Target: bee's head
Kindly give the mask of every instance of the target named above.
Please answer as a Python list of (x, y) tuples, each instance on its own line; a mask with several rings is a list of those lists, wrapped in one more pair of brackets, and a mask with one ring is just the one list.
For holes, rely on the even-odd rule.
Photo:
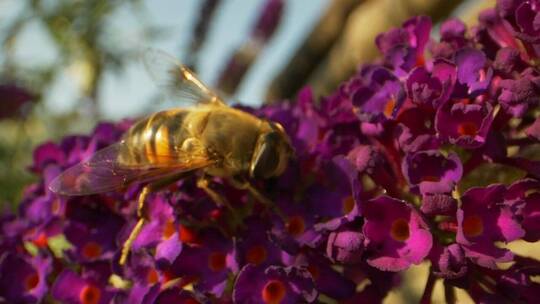
[(267, 121), (268, 128), (262, 128), (265, 130), (260, 134), (255, 147), (250, 166), (250, 176), (253, 178), (268, 178), (281, 175), (286, 169), (289, 159), (294, 153), (290, 140), (288, 136), (281, 125), (278, 123)]

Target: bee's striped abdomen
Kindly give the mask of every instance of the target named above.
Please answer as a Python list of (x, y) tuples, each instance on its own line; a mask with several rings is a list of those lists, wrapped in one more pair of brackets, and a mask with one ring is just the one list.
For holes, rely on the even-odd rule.
[(128, 164), (166, 164), (174, 161), (177, 149), (182, 145), (183, 141), (187, 135), (183, 129), (183, 125), (185, 118), (188, 114), (187, 110), (180, 109), (158, 112), (138, 122), (130, 128), (124, 137), (124, 140), (128, 151), (123, 156), (123, 160)]

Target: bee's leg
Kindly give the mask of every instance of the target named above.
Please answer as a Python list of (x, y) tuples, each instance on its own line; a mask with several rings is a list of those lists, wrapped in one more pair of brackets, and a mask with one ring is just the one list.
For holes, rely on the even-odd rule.
[(232, 209), (232, 207), (226, 198), (221, 196), (214, 190), (210, 188), (209, 181), (208, 177), (206, 175), (202, 175), (197, 181), (197, 187), (201, 189), (219, 206), (224, 206), (230, 209)]
[(141, 231), (143, 226), (147, 221), (145, 213), (145, 206), (146, 200), (149, 194), (169, 185), (187, 175), (186, 173), (181, 173), (162, 180), (151, 183), (143, 187), (138, 197), (137, 215), (139, 219), (135, 226), (130, 233), (129, 237), (126, 240), (123, 245), (119, 262), (120, 265), (124, 265), (126, 262), (133, 243)]
[(244, 190), (248, 190), (255, 199), (268, 206), (272, 206), (272, 201), (264, 195), (252, 185), (251, 184), (247, 179), (241, 176), (235, 176), (230, 179), (231, 184), (232, 184), (235, 188)]
[(243, 189), (248, 190), (255, 199), (274, 211), (279, 216), (283, 218), (284, 216), (281, 211), (271, 200), (254, 186), (245, 178), (238, 176), (234, 176), (230, 181), (233, 186), (239, 189)]
[(197, 186), (204, 191), (214, 202), (218, 206), (223, 206), (227, 208), (230, 212), (229, 229), (227, 229), (218, 224), (216, 228), (222, 231), (226, 235), (232, 236), (230, 232), (235, 230), (235, 229), (244, 227), (243, 220), (242, 216), (232, 206), (228, 200), (224, 197), (220, 195), (214, 190), (210, 188), (208, 176), (202, 175), (197, 182)]
[(267, 206), (272, 206), (273, 204), (273, 202), (267, 197), (263, 194), (255, 187), (250, 183), (248, 182), (246, 182), (245, 186), (247, 190), (252, 194), (254, 198)]
[(136, 225), (131, 231), (129, 236), (124, 243), (122, 248), (121, 255), (119, 262), (120, 265), (124, 265), (126, 261), (130, 251), (133, 243), (141, 231), (146, 221), (144, 213), (145, 202), (147, 197), (152, 191), (152, 184), (144, 186), (138, 197), (138, 201), (137, 214), (139, 219)]

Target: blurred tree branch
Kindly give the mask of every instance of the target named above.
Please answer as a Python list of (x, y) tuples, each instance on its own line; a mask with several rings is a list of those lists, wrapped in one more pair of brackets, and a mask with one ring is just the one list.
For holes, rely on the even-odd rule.
[[(356, 70), (358, 65), (371, 61), (378, 56), (378, 51), (373, 41), (378, 34), (398, 25), (413, 15), (429, 15), (435, 23), (450, 14), (454, 8), (462, 2), (461, 0), (452, 1), (440, 0), (372, 0), (364, 2), (355, 8), (346, 21), (344, 27), (335, 43), (326, 39), (324, 32), (318, 33), (322, 28), (321, 24), (327, 21), (323, 17), (308, 39), (324, 41), (319, 44), (313, 41), (309, 43), (305, 42), (288, 64), (286, 69), (275, 78), (267, 93), (267, 100), (273, 100), (292, 97), (303, 85), (310, 84), (317, 95), (327, 94), (336, 88), (338, 84), (352, 75)], [(316, 48), (331, 48), (325, 58), (317, 58), (308, 54), (315, 53), (324, 53)], [(305, 71), (298, 71), (289, 67), (298, 65), (304, 67)]]
[(316, 68), (318, 62), (324, 60), (331, 48), (340, 36), (344, 28), (347, 19), (350, 14), (363, 0), (333, 0), (330, 4), (318, 23), (280, 74), (272, 82), (268, 90), (266, 100), (270, 102), (293, 96), (299, 88), (305, 84), (305, 80), (311, 75)]
[(213, 17), (220, 2), (220, 0), (205, 0), (201, 4), (198, 16), (193, 29), (192, 34), (191, 42), (188, 49), (186, 61), (186, 65), (192, 69), (193, 71), (197, 72), (198, 68), (198, 60), (199, 52), (203, 44), (206, 40), (208, 32), (209, 27), (213, 19)]

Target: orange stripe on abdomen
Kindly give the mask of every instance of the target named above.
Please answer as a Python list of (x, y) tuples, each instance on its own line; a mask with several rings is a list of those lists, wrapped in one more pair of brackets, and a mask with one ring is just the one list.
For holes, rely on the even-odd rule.
[(130, 150), (130, 158), (138, 164), (168, 164), (175, 161), (176, 147), (181, 145), (183, 138), (182, 134), (183, 130), (182, 125), (188, 112), (187, 110), (170, 110), (156, 113), (147, 118), (136, 123), (128, 132), (124, 138)]

